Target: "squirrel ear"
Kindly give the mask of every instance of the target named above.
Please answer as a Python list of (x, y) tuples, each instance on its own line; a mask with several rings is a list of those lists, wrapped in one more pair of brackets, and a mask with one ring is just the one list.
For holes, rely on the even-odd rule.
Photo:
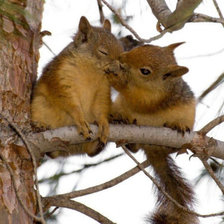
[(89, 22), (86, 17), (82, 16), (80, 19), (79, 26), (79, 31), (85, 35), (87, 35), (91, 29), (91, 26)]
[(166, 48), (170, 50), (174, 51), (174, 49), (181, 45), (185, 43), (186, 42), (177, 42), (179, 43), (175, 43), (167, 46)]
[(168, 78), (174, 78), (179, 77), (183, 75), (189, 71), (189, 69), (188, 68), (184, 66), (174, 65), (170, 65), (167, 71), (163, 76), (163, 80), (166, 80)]
[(106, 19), (104, 22), (103, 26), (104, 28), (105, 29), (110, 32), (111, 32), (111, 25), (110, 21)]

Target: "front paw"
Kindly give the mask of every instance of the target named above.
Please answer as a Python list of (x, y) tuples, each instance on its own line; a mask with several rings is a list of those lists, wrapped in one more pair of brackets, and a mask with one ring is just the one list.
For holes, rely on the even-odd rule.
[(130, 124), (130, 123), (129, 119), (123, 117), (119, 114), (110, 114), (109, 121), (111, 124)]
[(173, 129), (171, 130), (176, 130), (178, 132), (182, 134), (182, 137), (185, 133), (186, 132), (190, 133), (191, 130), (188, 126), (177, 123), (171, 123), (167, 122), (162, 126), (169, 128)]
[(102, 120), (101, 120), (97, 122), (98, 126), (98, 136), (100, 144), (98, 145), (102, 144), (100, 145), (106, 145), (108, 136), (109, 136), (109, 124), (107, 120), (108, 119), (104, 119)]
[(89, 122), (84, 121), (80, 121), (77, 125), (78, 133), (84, 137), (84, 139), (89, 141), (91, 140), (91, 136), (90, 135), (92, 132), (88, 123)]

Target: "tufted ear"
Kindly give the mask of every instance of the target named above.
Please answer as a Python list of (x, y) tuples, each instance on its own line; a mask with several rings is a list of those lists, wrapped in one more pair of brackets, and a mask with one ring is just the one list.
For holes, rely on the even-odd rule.
[(91, 27), (90, 23), (89, 22), (86, 17), (82, 16), (80, 19), (79, 26), (79, 31), (86, 36), (92, 28)]
[(167, 70), (167, 71), (163, 76), (163, 80), (166, 80), (167, 79), (179, 77), (183, 75), (189, 71), (189, 69), (188, 68), (184, 66), (174, 65), (170, 65)]
[(103, 26), (104, 28), (105, 29), (110, 32), (111, 32), (111, 25), (110, 21), (106, 19), (104, 22)]
[(185, 43), (186, 42), (180, 42), (176, 43), (169, 45), (166, 47), (165, 48), (170, 50), (173, 51), (179, 46)]

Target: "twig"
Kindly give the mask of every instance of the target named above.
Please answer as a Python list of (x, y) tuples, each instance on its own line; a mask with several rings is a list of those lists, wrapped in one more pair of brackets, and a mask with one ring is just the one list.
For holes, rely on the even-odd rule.
[(190, 19), (189, 22), (211, 22), (224, 24), (224, 19), (211, 17), (204, 14), (195, 13)]
[(210, 122), (199, 131), (200, 132), (204, 134), (206, 134), (218, 125), (223, 122), (224, 122), (224, 115), (223, 115), (221, 116), (220, 116)]
[(52, 197), (48, 202), (51, 206), (63, 207), (75, 210), (80, 212), (92, 218), (97, 221), (101, 224), (116, 224), (110, 220), (109, 219), (98, 212), (87, 206), (79, 202), (61, 198), (61, 199), (56, 198), (58, 199)]
[(40, 185), (40, 183), (49, 182), (54, 180), (58, 180), (61, 177), (69, 175), (76, 173), (80, 173), (85, 170), (89, 168), (95, 167), (102, 164), (106, 162), (108, 162), (117, 158), (119, 158), (119, 157), (124, 155), (123, 153), (121, 154), (119, 154), (111, 157), (99, 162), (95, 163), (88, 164), (84, 164), (83, 167), (77, 170), (74, 170), (70, 172), (63, 172), (63, 171), (50, 177), (40, 179), (40, 180), (38, 181)]
[(224, 187), (217, 177), (215, 175), (212, 169), (208, 163), (206, 159), (199, 156), (199, 157), (203, 164), (206, 169), (212, 178), (216, 183), (224, 195)]
[(46, 220), (47, 219), (52, 215), (56, 212), (55, 211), (59, 209), (59, 207), (55, 207), (53, 210), (46, 215), (45, 216)]
[(163, 30), (160, 34), (148, 39), (144, 39), (139, 36), (135, 30), (126, 23), (118, 12), (106, 1), (104, 0), (100, 0), (118, 17), (118, 20), (119, 18), (121, 24), (129, 30), (137, 39), (141, 42), (149, 43), (160, 38), (166, 34), (166, 33), (171, 31), (170, 27), (169, 29), (167, 29)]
[(159, 190), (163, 193), (165, 197), (175, 204), (175, 206), (176, 206), (186, 212), (190, 214), (193, 214), (199, 217), (203, 217), (204, 218), (208, 217), (219, 216), (224, 214), (224, 212), (208, 214), (207, 215), (203, 215), (195, 212), (185, 207), (180, 204), (175, 200), (168, 194), (164, 191), (157, 181), (146, 171), (145, 170), (142, 166), (131, 154), (128, 149), (124, 146), (122, 146), (122, 147), (125, 152), (138, 166), (144, 173), (147, 177), (149, 177), (151, 181), (155, 184), (158, 189)]
[[(115, 178), (107, 182), (91, 187), (81, 190), (68, 193), (64, 194), (60, 194), (55, 196), (47, 197), (43, 198), (44, 201), (47, 201), (49, 197), (50, 199), (51, 197), (58, 198), (62, 197), (65, 198), (69, 198), (69, 199), (78, 197), (94, 193), (110, 188), (120, 183), (134, 175), (140, 171), (139, 167), (137, 166), (138, 167), (133, 168), (130, 170)], [(140, 164), (144, 167), (144, 168), (150, 165), (148, 161), (146, 161)]]
[[(220, 18), (223, 19), (223, 16), (218, 4), (216, 0), (213, 0), (213, 2), (218, 13)], [(224, 27), (224, 24), (221, 25)]]
[(103, 11), (103, 6), (101, 0), (97, 0), (100, 17), (100, 21), (102, 25), (105, 19), (105, 17)]
[(41, 200), (39, 189), (37, 174), (37, 165), (35, 157), (31, 147), (28, 141), (27, 141), (25, 136), (22, 132), (17, 126), (17, 125), (10, 121), (5, 117), (1, 114), (0, 113), (0, 117), (5, 120), (20, 137), (25, 145), (31, 157), (34, 169), (34, 174), (35, 178), (34, 182), (36, 187), (36, 192), (38, 205), (41, 219), (42, 224), (43, 224), (47, 223), (45, 222), (43, 212)]
[(224, 73), (222, 73), (207, 89), (199, 96), (198, 101), (199, 102), (213, 90), (217, 87), (218, 87), (220, 83), (222, 83), (224, 80)]
[(48, 43), (47, 45), (45, 41), (42, 41), (44, 46), (55, 56), (56, 56), (56, 55), (48, 45)]
[(21, 199), (18, 193), (17, 187), (16, 186), (16, 182), (13, 171), (6, 159), (1, 152), (2, 150), (1, 148), (0, 153), (0, 157), (6, 166), (8, 170), (12, 181), (13, 187), (15, 191), (16, 196), (19, 202), (26, 213), (31, 217), (37, 221), (42, 222), (42, 218), (39, 217), (33, 214), (25, 205)]

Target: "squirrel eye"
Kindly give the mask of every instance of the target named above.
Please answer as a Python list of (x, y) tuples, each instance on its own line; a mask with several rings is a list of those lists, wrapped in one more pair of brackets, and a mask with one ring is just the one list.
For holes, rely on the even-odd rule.
[(152, 72), (148, 69), (144, 68), (140, 68), (141, 73), (144, 75), (148, 75)]
[(104, 55), (108, 55), (108, 53), (106, 51), (102, 50), (98, 50), (100, 53)]

